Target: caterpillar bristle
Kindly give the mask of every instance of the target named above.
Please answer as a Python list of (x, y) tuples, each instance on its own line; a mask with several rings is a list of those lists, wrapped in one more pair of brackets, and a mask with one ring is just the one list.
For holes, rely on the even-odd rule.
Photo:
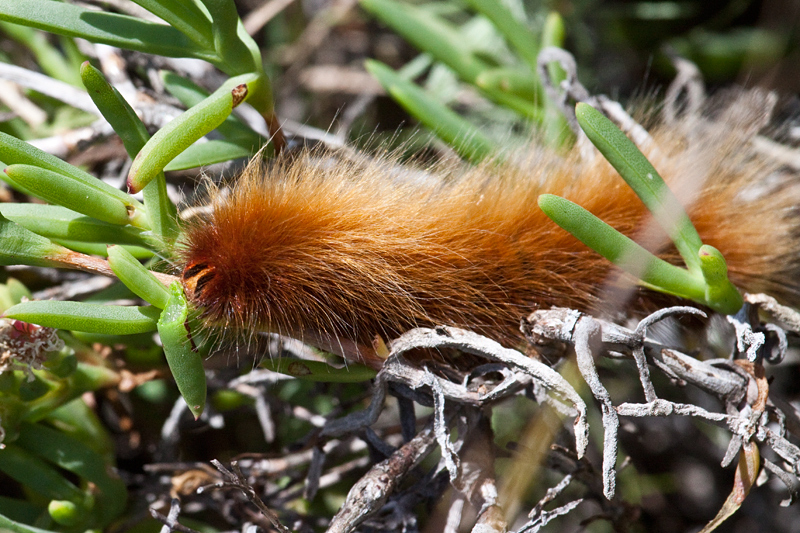
[[(535, 309), (559, 306), (587, 310), (603, 308), (600, 295), (613, 267), (553, 223), (536, 207), (539, 194), (554, 193), (578, 203), (624, 233), (635, 237), (650, 215), (631, 190), (601, 156), (585, 161), (576, 150), (564, 155), (538, 147), (508, 163), (490, 162), (477, 167), (448, 163), (431, 169), (402, 165), (393, 157), (338, 158), (336, 152), (309, 150), (268, 163), (253, 161), (226, 195), (212, 194), (209, 215), (188, 223), (182, 245), (183, 279), (187, 294), (208, 325), (234, 329), (268, 331), (305, 340), (322, 348), (368, 357), (375, 335), (388, 340), (411, 327), (444, 324), (472, 329), (511, 345), (518, 342), (519, 319)], [(659, 155), (653, 154), (653, 162), (673, 189), (694, 192), (686, 200), (687, 210), (705, 242), (719, 249), (728, 261), (730, 279), (744, 291), (770, 293), (792, 304), (800, 301), (796, 254), (798, 184), (796, 171), (771, 188), (756, 189), (765, 179), (785, 171), (780, 164), (752, 150), (752, 116), (739, 108), (715, 120), (687, 120), (652, 130)], [(670, 261), (680, 262), (674, 250), (662, 245), (661, 254)], [(637, 299), (647, 300), (649, 292), (638, 292)]]

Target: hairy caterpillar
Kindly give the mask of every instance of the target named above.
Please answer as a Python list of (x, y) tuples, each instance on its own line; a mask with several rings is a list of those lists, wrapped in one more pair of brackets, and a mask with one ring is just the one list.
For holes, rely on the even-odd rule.
[[(188, 224), (182, 248), (182, 278), (187, 294), (209, 325), (277, 332), (376, 366), (381, 364), (370, 344), (377, 335), (388, 339), (411, 327), (445, 324), (469, 328), (507, 343), (516, 343), (519, 319), (537, 307), (564, 306), (586, 310), (603, 306), (600, 295), (614, 267), (550, 221), (536, 206), (541, 193), (555, 193), (578, 203), (624, 233), (635, 237), (649, 216), (642, 204), (602, 157), (582, 158), (576, 149), (567, 156), (536, 147), (514, 164), (491, 163), (476, 167), (446, 165), (416, 173), (389, 159), (346, 160), (330, 153), (308, 152), (264, 166), (253, 162), (227, 195), (211, 195), (209, 216)], [(704, 242), (718, 248), (728, 261), (730, 278), (742, 291), (771, 293), (789, 303), (800, 302), (796, 251), (798, 193), (797, 172), (787, 172), (778, 161), (759, 153), (752, 144), (765, 116), (764, 92), (743, 92), (711, 118), (691, 116), (652, 131), (658, 152), (649, 155), (673, 190), (690, 192), (684, 203)], [(660, 242), (660, 256), (678, 263), (678, 255)], [(645, 302), (655, 295), (641, 290), (635, 298)]]

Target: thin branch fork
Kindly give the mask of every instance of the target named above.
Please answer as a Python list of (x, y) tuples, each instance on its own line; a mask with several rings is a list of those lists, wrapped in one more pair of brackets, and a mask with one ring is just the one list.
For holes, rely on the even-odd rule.
[(291, 530), (282, 524), (278, 516), (260, 499), (255, 490), (246, 479), (236, 461), (231, 462), (231, 470), (226, 469), (218, 460), (212, 460), (212, 463), (227, 481), (204, 487), (200, 487), (197, 492), (201, 493), (209, 489), (234, 488), (243, 492), (250, 502), (254, 504), (276, 530), (281, 533), (291, 533)]
[(199, 533), (199, 532), (186, 526), (184, 526), (177, 521), (181, 510), (179, 500), (175, 499), (171, 501), (169, 514), (166, 517), (151, 507), (149, 511), (152, 517), (160, 522), (164, 525), (160, 531), (160, 533), (171, 533), (175, 532), (184, 533)]
[[(603, 469), (604, 493), (609, 498), (614, 494), (618, 415), (639, 417), (679, 415), (697, 417), (727, 428), (734, 434), (722, 466), (734, 458), (740, 447), (753, 438), (766, 444), (790, 466), (796, 476), (800, 472), (800, 448), (765, 425), (770, 421), (765, 411), (769, 408), (780, 421), (796, 413), (783, 413), (774, 403), (768, 401), (768, 389), (762, 364), (751, 361), (760, 357), (754, 331), (758, 328), (750, 323), (746, 309), (735, 318), (739, 352), (747, 355), (749, 360), (703, 362), (645, 338), (646, 326), (670, 314), (690, 312), (697, 313), (693, 308), (669, 308), (645, 318), (634, 331), (567, 309), (556, 309), (535, 312), (523, 324), (522, 330), (533, 344), (540, 345), (555, 341), (574, 345), (579, 368), (593, 395), (601, 403), (605, 433)], [(643, 404), (624, 403), (615, 407), (598, 377), (593, 358), (602, 353), (609, 356), (633, 357), (636, 361), (647, 402)], [(674, 403), (656, 397), (646, 366), (645, 358), (675, 380), (696, 385), (724, 402), (728, 407), (728, 413), (712, 413), (694, 405)], [(787, 484), (791, 494), (795, 491), (794, 483)], [(742, 400), (746, 400), (744, 407), (740, 407)]]

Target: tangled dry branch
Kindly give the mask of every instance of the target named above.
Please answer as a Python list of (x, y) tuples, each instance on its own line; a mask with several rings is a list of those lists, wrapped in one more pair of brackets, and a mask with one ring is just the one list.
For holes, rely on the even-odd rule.
[[(589, 441), (588, 407), (574, 386), (549, 365), (469, 331), (447, 327), (411, 330), (391, 343), (391, 354), (375, 380), (369, 407), (340, 418), (331, 418), (318, 431), (318, 443), (303, 461), (318, 465), (309, 469), (307, 484), (319, 487), (324, 465), (342, 447), (365, 441), (369, 448), (382, 452), (385, 459), (375, 462), (352, 487), (338, 514), (327, 525), (327, 531), (341, 533), (364, 527), (373, 530), (415, 530), (414, 504), (440, 499), (449, 485), (457, 492), (448, 509), (448, 531), (455, 531), (471, 504), (474, 510), (474, 531), (509, 531), (509, 519), (494, 477), (496, 454), (489, 417), (493, 406), (505, 399), (526, 394), (574, 423), (561, 425), (561, 432), (571, 432), (574, 443), (571, 450), (554, 444), (545, 451), (545, 463), (564, 477), (529, 511), (526, 523), (517, 522), (518, 533), (539, 531), (552, 520), (571, 512), (585, 499), (593, 499), (603, 507), (603, 515), (622, 531), (635, 512), (615, 495), (616, 477), (625, 464), (618, 465), (620, 418), (686, 416), (728, 429), (731, 436), (722, 466), (732, 463), (742, 449), (755, 444), (774, 457), (763, 461), (765, 469), (788, 487), (787, 505), (795, 500), (800, 466), (800, 448), (789, 439), (799, 437), (793, 428), (800, 428), (800, 417), (790, 403), (769, 395), (763, 360), (778, 362), (783, 355), (787, 330), (797, 333), (800, 316), (762, 295), (748, 295), (746, 308), (734, 318), (736, 342), (730, 358), (703, 361), (653, 339), (647, 329), (669, 317), (703, 314), (692, 307), (665, 308), (641, 320), (633, 330), (568, 309), (539, 310), (523, 321), (522, 331), (539, 353), (565, 355), (555, 365), (564, 365), (573, 351), (581, 377), (601, 411), (604, 436), (601, 471), (598, 475), (584, 455)], [(600, 378), (598, 363), (603, 359), (632, 362), (637, 369), (645, 402), (615, 403)], [(260, 499), (252, 485), (263, 471), (252, 461), (244, 461), (231, 472), (218, 465), (226, 480), (207, 488), (226, 489), (235, 486), (245, 493), (275, 528), (283, 528), (276, 520), (291, 513), (271, 511), (264, 502), (281, 506), (286, 498)], [(421, 349), (445, 353), (451, 350), (480, 357), (484, 362), (467, 371), (460, 382), (405, 357)], [(651, 377), (653, 371), (662, 373), (676, 386), (693, 385), (721, 402), (725, 412), (714, 412), (695, 404), (673, 402), (658, 396)], [(373, 428), (390, 395), (399, 399), (403, 442), (383, 440)], [(427, 424), (417, 433), (413, 402), (433, 408)], [(575, 486), (583, 487), (583, 498), (574, 498), (548, 511), (544, 508)], [(437, 449), (441, 455), (435, 467), (423, 474), (419, 465)], [(759, 322), (759, 308), (780, 324)]]

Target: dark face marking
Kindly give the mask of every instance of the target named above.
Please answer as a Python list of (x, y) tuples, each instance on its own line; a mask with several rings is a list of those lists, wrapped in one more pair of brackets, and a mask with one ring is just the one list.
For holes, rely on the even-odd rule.
[(200, 262), (192, 265), (187, 265), (182, 274), (182, 278), (185, 280), (196, 277), (199, 273), (209, 268), (205, 262)]
[(212, 280), (213, 280), (216, 274), (213, 270), (203, 271), (203, 273), (197, 277), (195, 284), (194, 292), (196, 297), (200, 297), (203, 291), (206, 284)]
[(184, 286), (190, 299), (196, 299), (201, 297), (203, 291), (207, 284), (215, 278), (216, 274), (215, 269), (203, 261), (193, 264), (187, 265), (182, 274), (182, 278)]

